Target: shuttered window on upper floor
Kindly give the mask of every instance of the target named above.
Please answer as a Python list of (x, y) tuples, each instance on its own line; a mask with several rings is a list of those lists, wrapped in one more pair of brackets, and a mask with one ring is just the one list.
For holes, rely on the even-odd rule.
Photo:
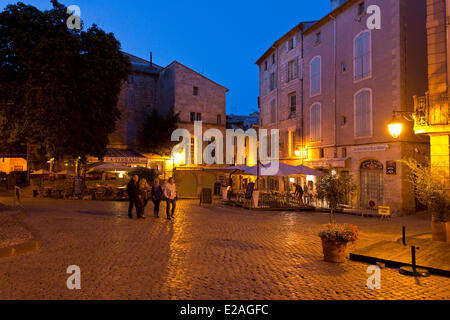
[(286, 65), (286, 81), (288, 82), (297, 78), (298, 78), (299, 72), (299, 68), (298, 57), (296, 57), (288, 62)]
[(371, 75), (371, 58), (370, 31), (365, 31), (355, 38), (354, 49), (354, 76), (355, 80), (363, 79)]
[(313, 96), (313, 95), (321, 93), (321, 57), (316, 57), (311, 60), (310, 67), (310, 95)]
[(275, 123), (276, 121), (276, 109), (275, 100), (272, 100), (271, 103), (271, 107), (270, 111), (271, 117), (271, 123)]
[(355, 108), (354, 112), (355, 116), (355, 137), (368, 137), (372, 136), (372, 111), (371, 102), (372, 104), (371, 89), (363, 89), (355, 95)]
[(321, 104), (317, 103), (311, 106), (310, 111), (310, 140), (313, 142), (321, 141)]

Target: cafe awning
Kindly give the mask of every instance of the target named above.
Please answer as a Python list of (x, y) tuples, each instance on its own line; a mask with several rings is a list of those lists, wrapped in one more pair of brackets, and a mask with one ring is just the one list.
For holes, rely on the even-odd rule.
[(38, 170), (34, 172), (30, 174), (32, 175), (49, 175), (50, 173), (49, 171), (42, 169)]
[[(311, 168), (304, 166), (294, 166), (279, 162), (278, 165), (277, 171), (273, 173), (273, 170), (270, 170), (272, 164), (260, 164), (259, 176), (276, 176), (281, 177), (295, 175), (313, 175), (318, 176), (323, 174)], [(257, 166), (254, 166), (245, 171), (245, 173), (251, 175), (257, 175), (258, 171)]]
[(75, 172), (68, 170), (65, 170), (55, 173), (57, 175), (61, 175), (74, 176), (76, 175)]
[(137, 169), (135, 168), (112, 163), (102, 163), (91, 167), (92, 168), (88, 170), (88, 173), (95, 172), (127, 172), (132, 171)]

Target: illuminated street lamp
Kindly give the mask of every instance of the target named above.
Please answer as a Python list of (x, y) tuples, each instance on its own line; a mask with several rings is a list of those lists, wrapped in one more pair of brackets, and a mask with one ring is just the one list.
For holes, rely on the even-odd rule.
[(401, 122), (396, 119), (393, 119), (389, 122), (388, 127), (389, 132), (394, 139), (397, 139), (400, 135), (402, 133), (403, 125)]
[(415, 115), (413, 112), (407, 111), (393, 111), (393, 115), (392, 119), (388, 124), (388, 128), (389, 132), (394, 139), (396, 139), (401, 135), (403, 128), (403, 123), (397, 118), (397, 114), (401, 114), (408, 121), (414, 121)]

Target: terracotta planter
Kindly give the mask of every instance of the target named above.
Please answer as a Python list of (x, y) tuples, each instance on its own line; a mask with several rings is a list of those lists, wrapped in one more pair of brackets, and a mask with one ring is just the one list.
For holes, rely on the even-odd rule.
[(437, 241), (450, 242), (450, 221), (444, 222), (436, 222), (432, 221), (431, 223), (432, 235), (432, 240)]
[(323, 239), (322, 238), (322, 243), (324, 258), (325, 261), (329, 262), (342, 263), (346, 261), (346, 254), (347, 242), (337, 241), (330, 241)]

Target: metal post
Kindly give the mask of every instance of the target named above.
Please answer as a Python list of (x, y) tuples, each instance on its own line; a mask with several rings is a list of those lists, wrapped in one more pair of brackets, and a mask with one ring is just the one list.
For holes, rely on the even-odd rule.
[(411, 250), (412, 262), (412, 267), (414, 272), (416, 272), (416, 248), (415, 246), (411, 246)]
[(406, 245), (406, 228), (404, 225), (402, 228), (402, 242), (405, 247)]

